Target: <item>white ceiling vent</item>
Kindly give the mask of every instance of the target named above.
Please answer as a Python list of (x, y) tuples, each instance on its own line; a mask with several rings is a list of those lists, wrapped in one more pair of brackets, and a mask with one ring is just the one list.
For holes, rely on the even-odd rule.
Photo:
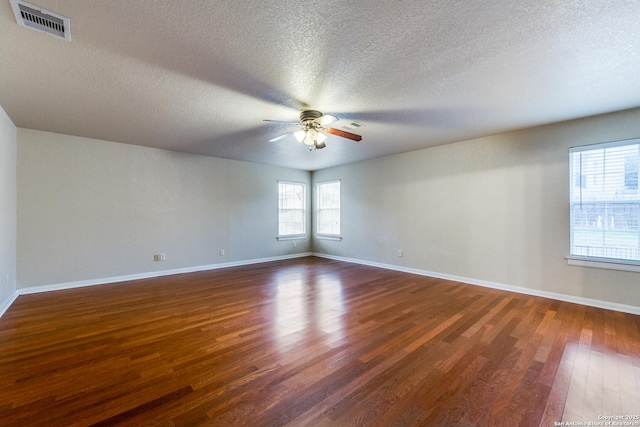
[(342, 129), (349, 131), (354, 130), (356, 129), (365, 126), (361, 123), (357, 122), (353, 121), (355, 122), (350, 122), (342, 126)]
[(56, 37), (71, 41), (70, 30), (70, 22), (69, 18), (54, 13), (20, 0), (10, 0), (18, 25), (26, 27), (52, 35)]

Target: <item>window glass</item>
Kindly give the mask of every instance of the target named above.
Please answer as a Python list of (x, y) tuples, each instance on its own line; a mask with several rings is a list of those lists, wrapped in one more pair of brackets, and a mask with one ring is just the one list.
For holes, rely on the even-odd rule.
[(570, 153), (570, 207), (571, 257), (606, 259), (633, 263), (640, 262), (640, 194), (638, 190), (638, 167), (640, 156), (640, 139), (625, 141), (621, 141), (571, 148)]
[(278, 181), (278, 204), (279, 208), (278, 221), (278, 236), (293, 236), (304, 235), (306, 231), (305, 218), (306, 220), (305, 208), (306, 204), (305, 197), (305, 185), (301, 183)]
[(324, 235), (340, 236), (340, 181), (331, 181), (333, 182), (317, 183), (317, 234)]

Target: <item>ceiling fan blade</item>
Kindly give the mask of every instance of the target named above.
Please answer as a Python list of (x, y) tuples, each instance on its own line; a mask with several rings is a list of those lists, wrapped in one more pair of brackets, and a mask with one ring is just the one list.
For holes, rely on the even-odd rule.
[(286, 137), (290, 135), (294, 134), (294, 132), (287, 132), (287, 133), (277, 136), (269, 140), (269, 142), (275, 142), (285, 138)]
[(320, 125), (325, 126), (331, 123), (333, 123), (339, 120), (338, 118), (330, 114), (326, 114), (315, 120), (320, 124)]
[(355, 141), (360, 141), (362, 140), (362, 136), (356, 134), (341, 130), (333, 128), (328, 128), (327, 127), (326, 132), (340, 137), (349, 139)]
[(291, 124), (296, 125), (300, 124), (300, 122), (296, 122), (284, 121), (275, 120), (263, 119), (263, 121), (270, 122), (280, 123), (287, 124)]

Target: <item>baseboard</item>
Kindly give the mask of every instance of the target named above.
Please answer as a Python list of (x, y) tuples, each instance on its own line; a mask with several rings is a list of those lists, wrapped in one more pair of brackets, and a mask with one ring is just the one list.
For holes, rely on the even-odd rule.
[(640, 307), (621, 304), (593, 299), (526, 288), (464, 277), (405, 267), (395, 265), (373, 262), (318, 253), (312, 253), (313, 256), (352, 263), (376, 267), (403, 272), (432, 277), (475, 285), (533, 296), (542, 297), (562, 301), (632, 314), (636, 315), (640, 315)]
[(16, 291), (17, 295), (24, 295), (44, 292), (64, 290), (83, 287), (100, 285), (135, 280), (180, 274), (219, 269), (261, 263), (291, 259), (310, 256), (313, 255), (309, 252), (296, 254), (272, 257), (255, 259), (215, 264), (160, 271), (151, 272), (98, 279), (63, 283), (22, 288)]
[(8, 309), (17, 298), (18, 298), (19, 294), (17, 291), (14, 291), (6, 300), (0, 303), (0, 319)]
[(232, 262), (160, 271), (90, 280), (22, 288), (16, 290), (10, 297), (0, 304), (0, 318), (18, 297), (18, 296), (43, 292), (62, 290), (156, 277), (240, 266), (312, 256), (353, 263), (448, 280), (524, 294), (611, 310), (640, 315), (640, 307), (633, 306), (568, 295), (513, 286), (492, 282), (434, 272), (430, 271), (343, 257), (325, 254), (305, 252), (304, 253)]

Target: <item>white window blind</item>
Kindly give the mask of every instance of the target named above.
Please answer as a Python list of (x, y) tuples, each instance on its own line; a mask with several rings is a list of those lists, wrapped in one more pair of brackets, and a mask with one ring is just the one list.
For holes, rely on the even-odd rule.
[(640, 159), (640, 139), (635, 139), (570, 148), (570, 206), (571, 258), (578, 258), (609, 261), (633, 264), (640, 263), (640, 193), (638, 189), (638, 167)]
[(332, 181), (317, 184), (317, 234), (331, 236), (340, 236), (340, 181)]
[(303, 236), (306, 231), (305, 221), (306, 215), (305, 209), (306, 203), (305, 196), (305, 184), (301, 183), (278, 181), (278, 203), (279, 207), (278, 222), (278, 236)]

